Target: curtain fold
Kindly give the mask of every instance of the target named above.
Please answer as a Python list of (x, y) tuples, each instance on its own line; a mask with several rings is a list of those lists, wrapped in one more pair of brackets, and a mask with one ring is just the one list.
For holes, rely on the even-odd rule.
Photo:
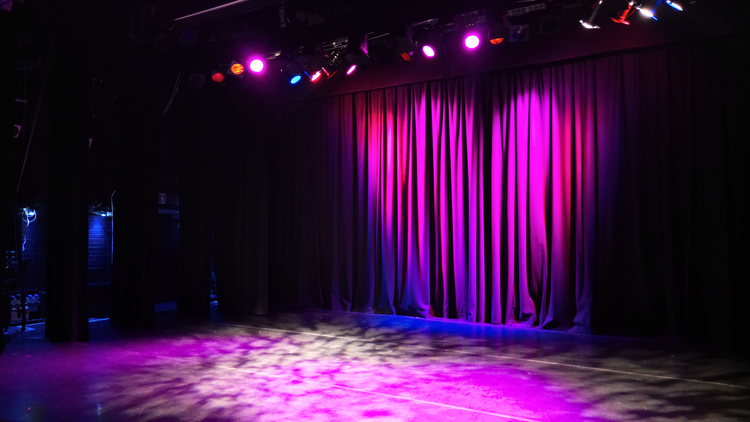
[[(355, 311), (454, 318), (474, 322), (502, 323), (573, 331), (697, 338), (688, 325), (704, 310), (696, 303), (695, 277), (722, 275), (721, 289), (710, 294), (719, 309), (733, 303), (724, 290), (747, 293), (738, 260), (748, 248), (742, 241), (749, 232), (738, 199), (748, 195), (744, 167), (748, 154), (742, 123), (750, 92), (746, 78), (747, 35), (739, 35), (641, 51), (621, 53), (538, 68), (437, 81), (273, 106), (271, 124), (274, 129), (271, 177), (275, 184), (271, 207), (273, 301)], [(695, 213), (707, 211), (712, 218), (705, 220)]]
[[(204, 167), (196, 167), (194, 171), (212, 172), (214, 178), (204, 177), (200, 188), (203, 192), (204, 201), (195, 204), (203, 207), (200, 214), (196, 213), (193, 223), (202, 223), (214, 229), (214, 259), (218, 305), (220, 311), (230, 314), (268, 314), (269, 218), (269, 193), (267, 139), (267, 114), (262, 107), (243, 108), (233, 106), (246, 100), (242, 92), (220, 91), (215, 100), (219, 104), (233, 105), (217, 113), (212, 113), (215, 123), (213, 157), (205, 150)], [(206, 221), (208, 211), (212, 212), (213, 221)], [(205, 204), (205, 198), (213, 198), (214, 204)], [(207, 304), (209, 294), (204, 294), (202, 300)], [(205, 163), (213, 158), (213, 163)], [(245, 137), (238, 134), (250, 134)], [(213, 190), (212, 194), (204, 192)]]

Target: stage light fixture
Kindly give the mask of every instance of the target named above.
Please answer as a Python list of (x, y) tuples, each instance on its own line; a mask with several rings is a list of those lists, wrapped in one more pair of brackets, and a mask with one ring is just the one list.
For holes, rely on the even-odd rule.
[(655, 17), (655, 13), (654, 10), (646, 8), (639, 8), (640, 13), (644, 15), (645, 17), (650, 18), (657, 20), (659, 20)]
[(599, 29), (601, 28), (593, 23), (595, 19), (604, 0), (599, 0), (594, 7), (590, 16), (587, 21), (581, 20), (579, 21), (584, 28), (589, 29)]
[(214, 70), (213, 72), (212, 70), (212, 80), (217, 83), (220, 83), (224, 81), (225, 79), (225, 77), (223, 73), (219, 72)]
[(653, 19), (658, 20), (656, 16), (656, 11), (661, 3), (661, 0), (657, 0), (657, 1), (652, 3), (652, 6), (648, 7), (648, 6), (644, 7), (642, 4), (636, 7), (639, 12), (645, 17)]
[(356, 64), (352, 64), (348, 69), (346, 73), (348, 75), (350, 75), (356, 70), (357, 66)]
[(611, 21), (625, 25), (630, 25), (630, 22), (626, 20), (635, 12), (636, 8), (634, 1), (630, 1), (627, 8), (621, 12), (611, 17)]
[(258, 59), (254, 59), (249, 63), (250, 70), (256, 73), (259, 73), (263, 71), (264, 67), (264, 63), (262, 60)]
[(522, 25), (514, 25), (510, 26), (509, 31), (509, 42), (525, 42), (529, 40), (529, 29), (530, 27), (527, 23)]
[(290, 80), (290, 84), (296, 84), (301, 81), (302, 78), (300, 74), (295, 74)]
[(675, 10), (682, 11), (683, 11), (683, 7), (678, 3), (674, 2), (670, 0), (666, 0), (667, 5), (668, 5), (675, 9)]
[(505, 30), (501, 27), (496, 27), (498, 28), (493, 28), (488, 31), (488, 39), (491, 45), (496, 45), (501, 44), (505, 38)]
[(310, 76), (310, 80), (313, 82), (315, 82), (319, 80), (322, 74), (322, 71), (318, 70), (320, 71), (317, 71), (311, 75)]
[(244, 77), (245, 68), (242, 64), (238, 62), (233, 60), (230, 64), (228, 68), (228, 72), (227, 73), (240, 77)]
[(424, 56), (428, 58), (436, 57), (436, 49), (432, 46), (436, 45), (436, 40), (431, 31), (432, 26), (436, 24), (438, 20), (436, 19), (430, 19), (432, 20), (425, 21), (408, 28), (408, 33), (414, 46), (421, 50)]
[(474, 49), (478, 47), (480, 43), (479, 37), (475, 34), (471, 34), (464, 38), (464, 44), (467, 48), (472, 49)]
[(329, 79), (333, 77), (339, 70), (343, 65), (342, 50), (335, 50), (328, 53), (326, 57), (326, 61), (322, 68), (323, 71)]

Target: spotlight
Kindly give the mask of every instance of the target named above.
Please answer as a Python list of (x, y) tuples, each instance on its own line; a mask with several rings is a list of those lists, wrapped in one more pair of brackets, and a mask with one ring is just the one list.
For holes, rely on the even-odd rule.
[(231, 72), (236, 75), (239, 75), (244, 73), (244, 66), (238, 63), (236, 63), (231, 66)]
[(500, 27), (495, 28), (491, 29), (488, 33), (488, 37), (489, 41), (492, 45), (497, 45), (503, 42), (504, 41), (505, 33), (504, 28)]
[(250, 70), (256, 73), (257, 73), (261, 72), (264, 68), (264, 63), (262, 60), (258, 59), (253, 59), (250, 63)]
[(233, 60), (229, 66), (228, 68), (228, 72), (227, 73), (240, 77), (244, 77), (244, 73), (245, 69), (243, 65), (242, 64), (238, 62)]
[(611, 21), (625, 25), (631, 25), (627, 20), (635, 11), (635, 5), (634, 1), (630, 1), (626, 9), (620, 13), (611, 17)]
[(509, 28), (509, 42), (525, 42), (529, 40), (529, 28), (530, 28), (528, 24), (521, 25), (511, 25)]
[(471, 35), (467, 36), (464, 41), (465, 46), (470, 49), (474, 49), (479, 46), (480, 42), (479, 38), (475, 35)]
[(220, 83), (224, 81), (225, 79), (225, 77), (223, 73), (217, 71), (213, 71), (212, 74), (212, 80), (217, 83)]
[(368, 50), (368, 35), (364, 35), (363, 37), (353, 36), (349, 38), (347, 47), (343, 54), (344, 61), (348, 66), (347, 75), (354, 71), (351, 66), (365, 65), (366, 66), (370, 61)]
[(678, 3), (674, 2), (670, 0), (666, 0), (667, 5), (668, 5), (675, 9), (679, 11), (683, 11), (683, 7)]
[(642, 4), (636, 7), (643, 16), (656, 20), (658, 20), (655, 15), (657, 10), (661, 3), (661, 0), (656, 0), (655, 2), (651, 2), (653, 6), (649, 7), (644, 7)]
[(315, 82), (320, 79), (320, 77), (322, 73), (322, 71), (318, 70), (320, 71), (317, 71), (310, 76), (310, 80), (313, 82)]
[(342, 54), (342, 50), (332, 50), (327, 56), (325, 65), (323, 66), (323, 70), (326, 74), (328, 78), (332, 77), (337, 73), (343, 62)]
[(597, 4), (594, 7), (592, 13), (587, 21), (581, 20), (579, 21), (584, 28), (589, 29), (599, 29), (601, 28), (593, 23), (600, 8), (602, 4), (603, 0), (599, 0)]
[(431, 20), (415, 25), (420, 25), (408, 29), (408, 33), (414, 46), (422, 50), (425, 57), (431, 58), (435, 56), (436, 52), (433, 46), (437, 41), (430, 31), (432, 25), (437, 24), (437, 19), (431, 19)]
[(356, 64), (352, 64), (348, 69), (346, 73), (348, 75), (350, 75), (356, 70), (357, 66)]
[(646, 8), (638, 8), (638, 9), (645, 17), (650, 18), (657, 20), (659, 20), (655, 17), (655, 13), (654, 10)]
[(295, 74), (290, 80), (290, 84), (297, 84), (301, 79), (302, 78), (300, 74)]

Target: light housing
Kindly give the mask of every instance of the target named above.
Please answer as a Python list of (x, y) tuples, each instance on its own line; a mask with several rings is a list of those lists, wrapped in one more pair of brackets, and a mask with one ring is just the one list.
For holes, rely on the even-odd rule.
[(488, 32), (488, 39), (491, 45), (499, 45), (504, 41), (506, 33), (505, 29), (502, 27), (497, 27), (495, 28), (491, 28)]
[(678, 3), (674, 2), (670, 0), (666, 0), (667, 5), (668, 5), (676, 10), (681, 11), (683, 11), (684, 10), (682, 6)]
[(245, 68), (240, 62), (234, 60), (228, 65), (226, 73), (237, 77), (244, 78)]
[(613, 22), (625, 25), (630, 25), (630, 22), (626, 20), (636, 11), (635, 1), (630, 1), (627, 8), (621, 12), (610, 17)]
[(583, 19), (579, 21), (584, 28), (589, 29), (600, 29), (600, 27), (593, 23), (601, 7), (603, 0), (599, 0), (594, 7), (590, 16), (588, 20), (584, 21)]
[(480, 43), (480, 39), (477, 35), (472, 33), (472, 34), (467, 35), (464, 39), (464, 44), (467, 48), (472, 49), (474, 49), (478, 47)]
[(259, 73), (263, 71), (264, 67), (264, 63), (262, 60), (258, 59), (254, 59), (250, 61), (249, 66), (250, 70), (256, 73)]

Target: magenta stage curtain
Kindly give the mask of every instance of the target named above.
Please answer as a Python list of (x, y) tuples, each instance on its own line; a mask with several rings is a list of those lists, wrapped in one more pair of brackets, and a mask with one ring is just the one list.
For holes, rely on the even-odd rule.
[[(465, 321), (516, 324), (546, 328), (626, 334), (672, 335), (680, 337), (709, 320), (692, 308), (705, 289), (718, 290), (709, 294), (727, 319), (736, 315), (731, 289), (744, 289), (734, 277), (739, 277), (747, 225), (734, 199), (748, 193), (743, 160), (748, 158), (741, 106), (749, 99), (746, 36), (734, 37), (617, 54), (530, 69), (437, 81), (280, 105), (272, 110), (274, 132), (271, 177), (271, 301), (366, 312), (457, 318)], [(706, 274), (717, 276), (712, 287), (704, 286)]]

